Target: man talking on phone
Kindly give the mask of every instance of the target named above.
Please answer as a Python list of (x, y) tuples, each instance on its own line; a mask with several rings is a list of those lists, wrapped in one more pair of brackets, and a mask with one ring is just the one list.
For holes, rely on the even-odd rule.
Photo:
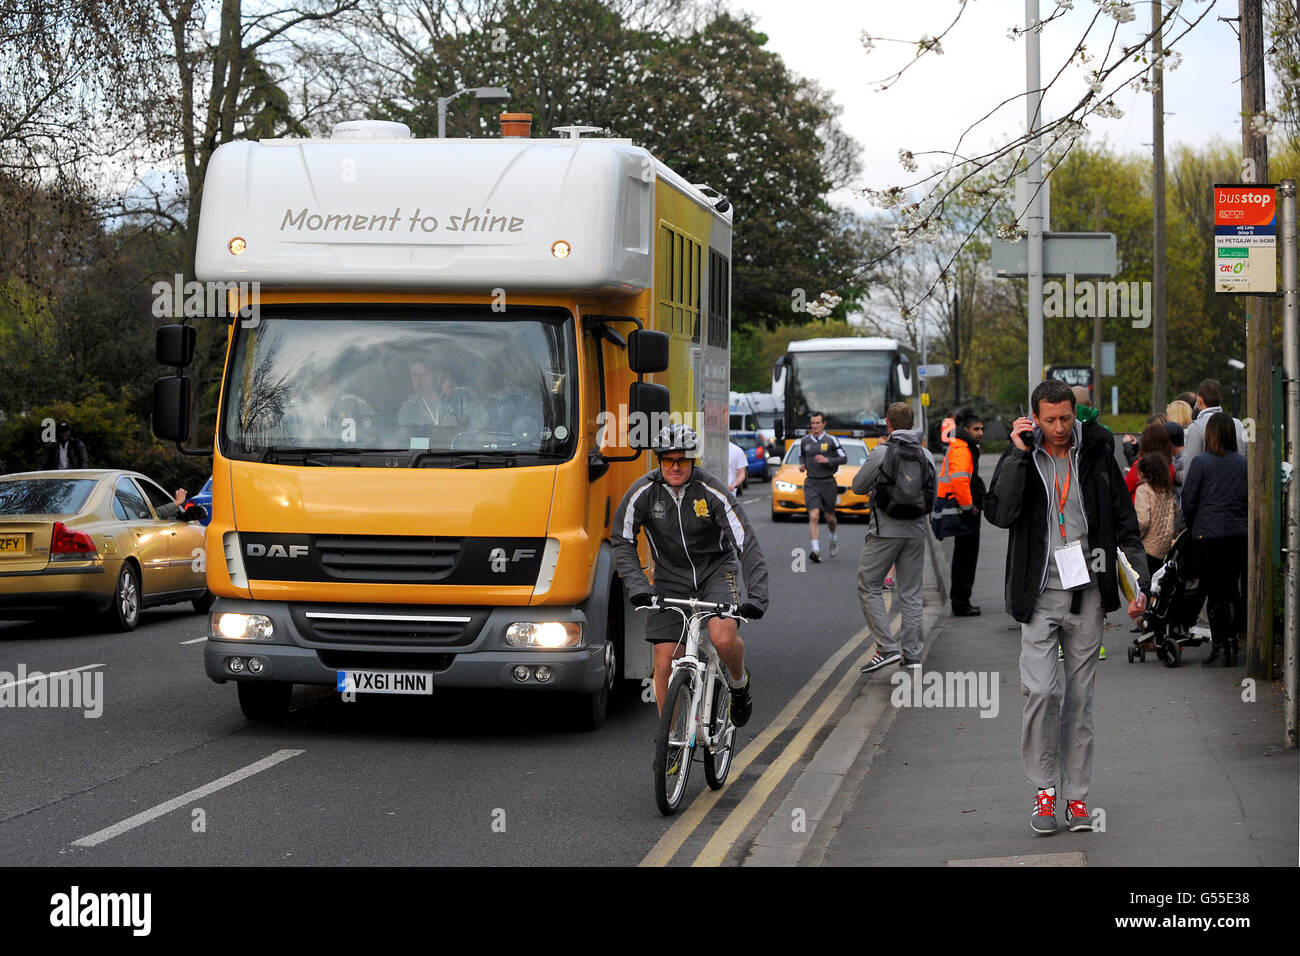
[[(1069, 386), (1057, 381), (1043, 381), (1031, 393), (1032, 418), (1021, 417), (1012, 426), (1010, 443), (998, 462), (983, 510), (990, 523), (1010, 530), (1006, 567), (1005, 601), (1008, 613), (1021, 624), (1020, 678), (1027, 697), (1022, 718), (1022, 754), (1026, 776), (1037, 789), (1030, 827), (1040, 835), (1057, 830), (1056, 797), (1064, 791), (1067, 826), (1073, 831), (1093, 829), (1086, 802), (1090, 788), (1094, 745), (1093, 692), (1096, 666), (1106, 613), (1121, 607), (1116, 550), (1120, 547), (1145, 588), (1148, 582), (1137, 517), (1114, 456), (1110, 436), (1096, 423), (1083, 424), (1075, 417), (1075, 398)], [(1146, 607), (1142, 594), (1127, 606), (1130, 618), (1139, 618)], [(1058, 643), (1064, 654), (1065, 679), (1063, 690), (1057, 659)]]

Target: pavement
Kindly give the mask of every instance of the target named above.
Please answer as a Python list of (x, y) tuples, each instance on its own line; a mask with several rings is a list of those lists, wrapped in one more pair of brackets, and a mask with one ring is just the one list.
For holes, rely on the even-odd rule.
[[(1019, 744), (1022, 705), (1018, 667), (1020, 627), (1005, 611), (1003, 592), (1007, 532), (984, 523), (973, 600), (984, 611), (980, 617), (954, 618), (944, 602), (952, 542), (935, 543), (927, 569), (924, 673), (974, 674), (974, 698), (934, 707), (938, 695), (904, 695), (893, 667), (860, 678), (860, 688), (746, 851), (743, 866), (1295, 866), (1300, 848), (1300, 753), (1284, 748), (1281, 683), (1245, 681), (1244, 666), (1201, 668), (1211, 645), (1185, 649), (1182, 666), (1170, 669), (1149, 652), (1145, 662), (1127, 662), (1131, 623), (1123, 610), (1109, 614), (1104, 641), (1109, 659), (1098, 663), (1095, 693), (1096, 743), (1090, 801), (1096, 832), (1071, 832), (1064, 827), (1064, 800), (1057, 801), (1061, 828), (1049, 837), (1032, 833), (1029, 820), (1035, 790), (1024, 777)], [(981, 470), (990, 478), (997, 456), (985, 455)]]

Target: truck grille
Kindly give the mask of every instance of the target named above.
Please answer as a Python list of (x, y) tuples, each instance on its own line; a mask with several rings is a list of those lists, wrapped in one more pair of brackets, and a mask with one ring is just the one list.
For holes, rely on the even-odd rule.
[(316, 553), (321, 569), (329, 579), (354, 582), (411, 583), (433, 583), (448, 577), (455, 569), (462, 545), (461, 539), (446, 537), (338, 536), (318, 536), (315, 540)]
[(428, 647), (469, 645), (476, 639), (490, 612), (486, 608), (441, 607), (434, 611), (428, 607), (391, 605), (379, 606), (320, 605), (293, 607), (291, 611), (298, 632), (311, 644), (382, 645), (388, 647)]

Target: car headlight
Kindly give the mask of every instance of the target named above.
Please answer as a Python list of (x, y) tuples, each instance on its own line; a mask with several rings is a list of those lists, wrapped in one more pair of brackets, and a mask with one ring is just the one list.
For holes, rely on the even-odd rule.
[(506, 641), (509, 645), (516, 647), (533, 647), (549, 649), (579, 646), (582, 638), (582, 624), (574, 622), (517, 622), (508, 626), (505, 633)]
[(215, 612), (210, 615), (210, 633), (212, 637), (230, 640), (261, 640), (270, 639), (273, 633), (273, 626), (270, 618), (264, 615), (229, 612)]
[(798, 490), (798, 486), (792, 482), (778, 480), (774, 482), (774, 487), (778, 492), (787, 493), (793, 493)]

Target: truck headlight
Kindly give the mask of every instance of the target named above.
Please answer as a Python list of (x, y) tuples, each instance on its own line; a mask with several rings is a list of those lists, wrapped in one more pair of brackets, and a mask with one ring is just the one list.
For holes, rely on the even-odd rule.
[(228, 612), (215, 612), (210, 615), (210, 632), (212, 637), (233, 640), (261, 640), (270, 639), (273, 633), (273, 626), (270, 618), (263, 615)]
[(798, 486), (792, 482), (778, 480), (773, 483), (776, 490), (783, 493), (793, 493), (798, 490)]
[(506, 641), (509, 645), (516, 647), (533, 647), (551, 649), (577, 646), (581, 644), (582, 636), (582, 624), (574, 622), (517, 622), (508, 626), (505, 633)]

